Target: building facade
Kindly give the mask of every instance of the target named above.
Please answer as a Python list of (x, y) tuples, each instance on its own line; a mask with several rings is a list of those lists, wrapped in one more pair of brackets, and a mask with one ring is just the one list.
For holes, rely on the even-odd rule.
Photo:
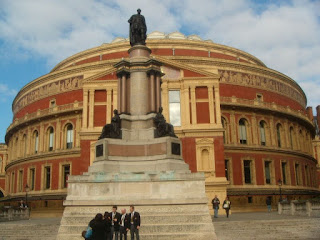
[[(152, 56), (162, 63), (161, 101), (166, 119), (174, 125), (177, 136), (183, 141), (183, 156), (193, 172), (204, 172), (206, 179), (206, 189), (209, 201), (217, 194), (222, 200), (226, 195), (230, 196), (234, 208), (242, 208), (254, 209), (265, 205), (266, 196), (272, 196), (275, 204), (279, 198), (279, 179), (283, 195), (289, 199), (310, 198), (319, 195), (320, 172), (319, 168), (320, 154), (320, 142), (317, 127), (320, 123), (320, 105), (317, 109), (317, 116), (313, 116), (311, 107), (306, 108), (306, 97), (300, 86), (293, 80), (284, 74), (268, 68), (256, 57), (237, 49), (203, 40), (196, 35), (186, 36), (177, 32), (166, 35), (160, 32), (154, 32), (148, 35), (147, 45), (152, 51)], [(117, 38), (113, 42), (75, 54), (61, 62), (49, 73), (31, 82), (21, 89), (13, 103), (13, 122), (7, 129), (5, 144), (0, 145), (0, 190), (4, 196), (3, 203), (18, 200), (25, 196), (25, 185), (29, 186), (29, 196), (32, 208), (51, 207), (62, 207), (62, 201), (66, 195), (68, 175), (80, 175), (87, 171), (94, 159), (94, 145), (100, 134), (103, 126), (111, 121), (113, 110), (118, 108), (118, 96), (121, 79), (117, 78), (116, 69), (112, 66), (123, 58), (128, 57), (129, 43), (127, 39)]]

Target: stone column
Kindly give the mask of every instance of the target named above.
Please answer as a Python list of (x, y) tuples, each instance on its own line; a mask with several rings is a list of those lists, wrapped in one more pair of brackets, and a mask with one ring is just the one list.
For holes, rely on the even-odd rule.
[(253, 144), (255, 145), (259, 144), (259, 137), (257, 137), (261, 134), (258, 132), (257, 123), (256, 115), (254, 112), (252, 115), (252, 128)]
[(83, 89), (83, 112), (82, 116), (83, 120), (82, 121), (83, 125), (82, 126), (83, 128), (87, 128), (88, 126), (88, 91), (87, 89)]
[(57, 119), (56, 126), (56, 134), (55, 149), (57, 150), (61, 148), (61, 144), (60, 146), (61, 140), (61, 123), (60, 119)]
[(113, 101), (113, 109), (118, 109), (118, 93), (119, 93), (117, 89), (113, 89), (112, 93), (113, 95), (113, 99), (112, 97)]
[(89, 94), (90, 92), (89, 99), (89, 128), (93, 128), (94, 114), (94, 95), (95, 91), (94, 89), (90, 89)]
[(219, 88), (217, 87), (214, 88), (215, 95), (215, 99), (216, 115), (216, 122), (217, 124), (221, 124), (221, 118), (220, 103), (220, 99)]
[(213, 95), (213, 87), (214, 86), (210, 85), (208, 87), (208, 94), (209, 106), (210, 122), (212, 124), (216, 123), (215, 114), (214, 98)]
[(189, 88), (188, 86), (184, 86), (184, 87), (181, 91), (181, 107), (182, 113), (181, 111), (182, 121), (182, 125), (185, 126), (185, 127), (190, 125), (190, 109), (189, 92)]
[(154, 72), (151, 72), (150, 75), (150, 81), (149, 79), (150, 85), (150, 100), (149, 98), (150, 104), (150, 112), (156, 112), (156, 97), (155, 76)]
[(126, 76), (124, 73), (121, 78), (121, 111), (122, 113), (126, 113), (127, 112), (126, 103)]
[(119, 112), (120, 113), (122, 112), (121, 107), (121, 79), (122, 78), (118, 77), (117, 93), (117, 101), (118, 109), (117, 109)]
[(275, 137), (274, 121), (274, 118), (275, 117), (271, 116), (270, 123), (270, 129), (271, 145), (273, 146), (277, 146), (277, 141)]
[(156, 97), (156, 112), (158, 112), (161, 105), (161, 79), (159, 75), (160, 74), (157, 74), (156, 79), (155, 88), (156, 94), (155, 99)]
[(112, 91), (111, 89), (107, 89), (107, 99), (106, 108), (107, 108), (106, 115), (106, 122), (109, 123), (111, 122), (112, 112)]
[(77, 115), (76, 121), (76, 125), (75, 130), (76, 130), (74, 136), (76, 139), (75, 143), (75, 147), (78, 148), (80, 147), (80, 137), (79, 133), (81, 128), (80, 125), (81, 127), (81, 122), (80, 115)]
[(231, 142), (234, 144), (238, 143), (237, 142), (237, 135), (236, 130), (237, 128), (235, 118), (235, 113), (232, 109), (230, 116), (230, 122), (231, 138)]
[(195, 86), (192, 86), (191, 89), (191, 104), (192, 120), (192, 124), (194, 124), (192, 125), (197, 124), (197, 120), (196, 107), (196, 101), (195, 90)]

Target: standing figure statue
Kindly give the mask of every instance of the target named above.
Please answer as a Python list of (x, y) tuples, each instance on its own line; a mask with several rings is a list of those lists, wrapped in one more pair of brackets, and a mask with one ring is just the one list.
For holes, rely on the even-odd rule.
[(139, 14), (136, 14), (132, 15), (130, 19), (128, 21), (130, 24), (130, 33), (129, 31), (130, 44), (131, 46), (138, 45), (144, 45), (146, 44), (145, 41), (147, 37), (146, 35), (147, 29), (147, 28), (144, 16), (139, 13), (141, 13), (141, 9), (138, 9), (137, 12)]

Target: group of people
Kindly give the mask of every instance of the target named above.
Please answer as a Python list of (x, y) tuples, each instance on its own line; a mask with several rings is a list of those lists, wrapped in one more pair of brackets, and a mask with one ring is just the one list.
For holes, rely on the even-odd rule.
[(104, 215), (98, 213), (95, 218), (90, 221), (87, 231), (83, 231), (82, 236), (87, 240), (118, 240), (120, 235), (120, 240), (127, 240), (127, 234), (130, 230), (131, 240), (134, 240), (134, 236), (136, 236), (136, 240), (139, 240), (140, 218), (140, 213), (136, 212), (134, 206), (130, 206), (130, 213), (126, 213), (126, 209), (122, 209), (121, 213), (117, 212), (117, 206), (113, 206), (112, 212), (105, 212)]
[[(218, 213), (220, 205), (220, 201), (218, 197), (217, 196), (216, 194), (215, 196), (212, 200), (212, 203), (214, 211), (214, 218), (218, 218)], [(231, 201), (230, 201), (228, 196), (227, 196), (224, 201), (222, 205), (223, 209), (225, 209), (227, 218), (229, 217), (229, 214), (231, 206)]]

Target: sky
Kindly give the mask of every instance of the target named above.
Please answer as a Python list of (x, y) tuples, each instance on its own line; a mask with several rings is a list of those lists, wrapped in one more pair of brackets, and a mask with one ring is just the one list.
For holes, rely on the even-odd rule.
[(186, 0), (36, 0), (0, 0), (0, 142), (4, 142), (5, 132), (12, 120), (12, 101), (20, 89), (29, 82), (47, 73), (57, 64), (64, 59), (78, 52), (110, 42), (116, 37), (128, 37), (128, 25), (127, 21), (131, 15), (136, 13), (136, 8), (141, 8), (147, 22), (148, 32), (159, 31), (167, 33), (179, 31), (186, 35), (197, 34), (202, 38), (243, 50), (259, 58), (269, 67), (285, 74), (297, 81), (306, 93), (309, 106), (315, 107), (320, 104), (320, 0)]

